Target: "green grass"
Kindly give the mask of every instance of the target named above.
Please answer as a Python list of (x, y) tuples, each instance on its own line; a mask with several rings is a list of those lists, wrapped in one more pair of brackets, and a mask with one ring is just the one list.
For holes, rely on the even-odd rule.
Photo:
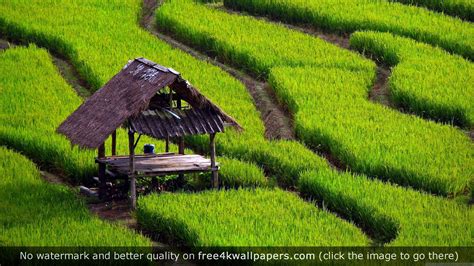
[[(469, 139), (460, 132), (451, 127), (440, 125), (394, 111), (368, 101), (368, 92), (371, 88), (375, 74), (373, 63), (357, 54), (344, 50), (313, 37), (246, 16), (233, 15), (185, 0), (179, 0), (165, 3), (157, 12), (157, 22), (159, 27), (165, 28), (179, 38), (205, 51), (212, 51), (222, 58), (258, 75), (266, 75), (270, 72), (269, 80), (279, 97), (295, 116), (295, 124), (298, 137), (314, 148), (329, 151), (354, 171), (390, 180), (403, 185), (408, 185), (443, 195), (464, 193), (470, 189), (470, 181), (473, 175), (473, 146)], [(287, 67), (277, 69), (283, 65)]]
[(345, 217), (371, 230), (382, 239), (397, 237), (386, 245), (393, 246), (472, 246), (473, 242), (472, 238), (474, 213), (472, 206), (469, 206), (423, 193), (359, 176), (355, 177), (349, 174), (342, 174), (330, 171), (322, 172), (308, 172), (302, 175), (299, 186), (302, 193), (309, 195), (318, 200), (322, 201), (331, 210), (346, 214)]
[(72, 148), (66, 139), (54, 133), (55, 127), (83, 102), (65, 82), (58, 73), (46, 51), (38, 49), (33, 46), (28, 48), (13, 48), (0, 53), (0, 84), (1, 88), (0, 101), (0, 143), (22, 152), (39, 163), (54, 169), (59, 169), (70, 176), (73, 181), (78, 181), (91, 176), (94, 171), (93, 152)]
[(389, 33), (365, 32), (356, 32), (351, 37), (351, 46), (359, 51), (373, 55), (384, 63), (394, 67), (389, 82), (391, 100), (399, 106), (421, 116), (470, 128), (474, 125), (474, 64), (458, 56), (449, 54), (443, 50), (405, 38), (395, 36)]
[(268, 181), (263, 172), (262, 169), (252, 164), (250, 164), (240, 161), (223, 157), (219, 157), (219, 163), (224, 165), (219, 172), (220, 181), (222, 186), (231, 188), (244, 187), (263, 187), (268, 185)]
[[(73, 182), (90, 182), (92, 176), (96, 174), (97, 168), (93, 159), (96, 155), (95, 151), (85, 150), (74, 147), (62, 136), (55, 133), (57, 126), (72, 112), (79, 106), (82, 101), (58, 73), (46, 51), (33, 46), (28, 48), (14, 48), (0, 53), (0, 84), (1, 88), (0, 101), (0, 143), (20, 151), (40, 164), (65, 175)], [(221, 178), (227, 183), (232, 183), (233, 186), (252, 186), (263, 184), (266, 179), (262, 171), (252, 164), (238, 161), (233, 159), (218, 160), (222, 168)], [(119, 130), (117, 135), (118, 153), (125, 154), (128, 150), (128, 142), (125, 130)], [(140, 143), (157, 143), (157, 151), (165, 151), (163, 142), (143, 137)], [(172, 150), (176, 151), (176, 145), (171, 145)], [(26, 65), (30, 67), (22, 67)]]
[(117, 224), (107, 223), (91, 215), (85, 206), (83, 201), (77, 198), (76, 193), (63, 186), (50, 184), (43, 181), (35, 165), (23, 156), (0, 146), (0, 201), (0, 246), (65, 246), (76, 247), (99, 246), (151, 246), (151, 241)]
[(432, 10), (437, 11), (471, 21), (474, 21), (474, 2), (471, 0), (440, 0), (436, 1), (430, 0), (390, 0), (392, 1), (419, 6), (421, 7), (425, 7)]
[(272, 190), (258, 189), (254, 190), (231, 190), (209, 191), (196, 194), (186, 194), (182, 193), (153, 195), (140, 198), (138, 203), (137, 216), (140, 223), (149, 230), (160, 232), (160, 237), (188, 246), (236, 247), (243, 246), (357, 246), (368, 245), (369, 241), (361, 231), (347, 222), (343, 222), (330, 213), (317, 209), (310, 203), (305, 202), (295, 195), (278, 189)]
[(254, 14), (265, 15), (290, 22), (307, 23), (326, 30), (338, 32), (353, 32), (359, 30), (370, 30), (395, 33), (434, 45), (442, 47), (448, 51), (456, 53), (470, 59), (474, 59), (474, 24), (421, 8), (390, 2), (386, 0), (294, 0), (224, 0), (225, 7), (246, 11)]

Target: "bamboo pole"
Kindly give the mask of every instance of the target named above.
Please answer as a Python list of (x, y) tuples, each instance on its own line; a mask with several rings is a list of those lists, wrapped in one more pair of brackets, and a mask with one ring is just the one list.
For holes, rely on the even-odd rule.
[(177, 102), (177, 109), (180, 109), (181, 111), (182, 107), (181, 98), (178, 96), (176, 100)]
[(130, 185), (130, 189), (131, 205), (132, 209), (136, 209), (136, 184), (135, 167), (134, 156), (135, 158), (134, 139), (134, 132), (130, 130), (129, 130), (128, 134), (129, 138), (129, 171)]
[[(106, 183), (106, 167), (105, 163), (98, 163), (98, 168), (99, 188), (99, 198), (102, 199), (106, 199), (106, 188), (107, 190)], [(100, 159), (105, 158), (105, 145), (103, 142), (98, 148), (98, 158)]]
[(179, 137), (178, 140), (178, 152), (179, 154), (183, 154), (184, 156), (185, 152), (185, 148), (184, 139), (183, 137)]
[[(184, 139), (183, 137), (179, 137), (178, 140), (178, 153), (184, 155), (185, 153), (184, 149), (185, 151)], [(178, 181), (179, 185), (184, 185), (184, 174), (182, 173), (181, 172), (178, 176)]]
[(214, 188), (218, 188), (218, 174), (216, 166), (216, 159), (215, 138), (216, 134), (215, 133), (211, 133), (213, 134), (210, 134), (210, 150), (212, 178), (212, 185)]
[(116, 129), (112, 134), (112, 156), (115, 156), (116, 154)]

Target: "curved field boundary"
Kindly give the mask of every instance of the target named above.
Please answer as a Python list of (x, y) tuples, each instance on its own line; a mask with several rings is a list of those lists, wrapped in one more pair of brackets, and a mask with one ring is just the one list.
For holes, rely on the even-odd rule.
[(308, 23), (318, 28), (322, 28), (329, 31), (342, 32), (353, 32), (359, 30), (369, 30), (389, 32), (408, 37), (440, 47), (474, 61), (474, 25), (456, 18), (450, 17), (421, 8), (390, 2), (386, 0), (376, 1), (346, 0), (347, 1), (332, 0), (224, 0), (225, 7), (245, 11), (255, 14), (264, 15), (290, 22)]
[(255, 189), (257, 190), (231, 190), (209, 191), (193, 194), (182, 193), (166, 194), (155, 194), (140, 198), (137, 211), (137, 216), (142, 225), (150, 230), (162, 233), (162, 237), (170, 241), (188, 246), (232, 247), (253, 246), (368, 246), (370, 241), (361, 231), (347, 222), (343, 222), (332, 214), (317, 208), (312, 204), (304, 201), (294, 194), (277, 189), (271, 190)]
[(363, 226), (367, 226), (386, 236), (393, 236), (394, 228), (396, 237), (386, 245), (393, 246), (472, 246), (472, 237), (471, 233), (474, 229), (472, 221), (474, 214), (473, 208), (468, 206), (423, 193), (363, 177), (333, 172), (308, 172), (303, 174), (299, 181), (299, 187), (302, 193), (316, 199), (324, 202), (329, 209), (343, 214), (347, 218)]
[(288, 104), (295, 114), (296, 131), (299, 137), (309, 144), (315, 146), (320, 144), (354, 171), (388, 180), (395, 183), (441, 194), (456, 193), (462, 194), (471, 188), (473, 172), (473, 146), (469, 138), (460, 131), (453, 128), (426, 121), (414, 116), (405, 115), (381, 105), (368, 101), (367, 89), (372, 83), (372, 73), (350, 71), (333, 68), (291, 68), (273, 68), (269, 80), (278, 95), (285, 99), (289, 99)]
[(391, 1), (398, 2), (406, 4), (414, 5), (427, 8), (432, 10), (437, 11), (471, 21), (474, 21), (474, 2), (471, 0), (441, 0), (437, 1), (429, 0), (388, 0)]
[(0, 146), (0, 195), (0, 207), (0, 243), (4, 246), (58, 246), (62, 247), (113, 246), (151, 246), (151, 241), (117, 224), (113, 224), (102, 221), (90, 214), (82, 201), (77, 198), (76, 194), (64, 186), (50, 184), (43, 181), (35, 165), (23, 156)]
[[(286, 66), (285, 71), (271, 74), (270, 83), (274, 86), (278, 97), (284, 101), (295, 116), (295, 124), (298, 137), (311, 146), (329, 151), (354, 171), (366, 174), (443, 195), (454, 194), (462, 194), (470, 190), (474, 162), (473, 147), (469, 139), (459, 131), (451, 127), (437, 124), (391, 110), (383, 106), (372, 103), (368, 100), (368, 94), (375, 76), (373, 63), (356, 54), (307, 35), (245, 16), (233, 15), (185, 0), (164, 3), (157, 12), (157, 20), (158, 26), (169, 30), (179, 38), (205, 51), (212, 51), (225, 61), (229, 61), (255, 74), (268, 74), (275, 67)], [(326, 71), (319, 77), (318, 68), (335, 68), (336, 72)], [(327, 77), (331, 79), (331, 83), (323, 83), (325, 88), (316, 82)], [(304, 76), (298, 69), (308, 68)], [(357, 74), (344, 76), (344, 72)]]
[(390, 91), (392, 100), (398, 106), (421, 116), (470, 128), (474, 125), (474, 64), (458, 56), (452, 55), (438, 48), (401, 37), (395, 36), (389, 33), (365, 32), (356, 32), (351, 37), (351, 46), (359, 51), (373, 55), (378, 59), (389, 65), (394, 67), (389, 82)]

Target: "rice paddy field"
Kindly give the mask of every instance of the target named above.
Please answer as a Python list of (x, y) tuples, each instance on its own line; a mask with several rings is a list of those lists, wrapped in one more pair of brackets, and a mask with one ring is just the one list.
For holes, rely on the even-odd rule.
[[(474, 64), (474, 6), (471, 1), (373, 0), (238, 0), (208, 1), (180, 0), (148, 1), (135, 0), (25, 1), (0, 0), (0, 39), (11, 44), (0, 46), (0, 246), (130, 246), (151, 247), (157, 242), (179, 249), (197, 247), (473, 247), (474, 223)], [(219, 189), (210, 188), (210, 174), (188, 174), (182, 187), (140, 192), (136, 210), (128, 209), (124, 211), (137, 224), (131, 228), (91, 211), (91, 199), (79, 195), (78, 186), (94, 184), (92, 177), (97, 176), (96, 151), (72, 146), (66, 137), (56, 133), (56, 128), (85, 101), (57, 63), (58, 57), (70, 64), (76, 76), (91, 94), (97, 91), (133, 58), (143, 57), (176, 70), (243, 127), (243, 131), (228, 129), (217, 137), (216, 148), (220, 179)], [(276, 128), (265, 116), (273, 111), (261, 106), (251, 84), (264, 84), (263, 92), (287, 117), (294, 136), (287, 139), (269, 138), (265, 132)], [(199, 136), (186, 137), (186, 153), (208, 154), (209, 137)], [(118, 154), (128, 154), (128, 142), (125, 128), (117, 131)], [(63, 181), (53, 185), (44, 179), (39, 169), (58, 175)], [(163, 141), (143, 136), (139, 144), (154, 143), (159, 151), (165, 150)], [(177, 145), (171, 144), (171, 151), (177, 151)]]

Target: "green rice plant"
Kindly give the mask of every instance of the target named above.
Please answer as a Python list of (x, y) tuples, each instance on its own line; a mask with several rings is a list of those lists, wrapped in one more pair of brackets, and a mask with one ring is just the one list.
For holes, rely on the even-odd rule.
[[(279, 97), (295, 116), (295, 123), (297, 134), (307, 145), (329, 151), (345, 164), (355, 171), (443, 195), (464, 193), (470, 189), (470, 181), (473, 175), (473, 162), (472, 144), (468, 138), (454, 128), (440, 125), (394, 111), (368, 101), (368, 92), (371, 88), (375, 75), (374, 64), (358, 55), (341, 49), (316, 38), (246, 16), (233, 15), (185, 0), (166, 2), (157, 12), (157, 23), (180, 38), (204, 50), (210, 50), (258, 75), (270, 72), (269, 80)], [(260, 66), (252, 71), (251, 66)], [(283, 64), (288, 67), (280, 68)]]
[(389, 33), (365, 32), (356, 32), (351, 37), (351, 46), (362, 52), (370, 54), (387, 64), (394, 67), (389, 82), (390, 93), (393, 102), (398, 106), (422, 116), (445, 122), (463, 126), (468, 128), (474, 126), (474, 64), (458, 56), (449, 54), (443, 50), (405, 38), (395, 36)]
[[(441, 47), (450, 52), (456, 53), (471, 60), (474, 60), (474, 24), (424, 9), (383, 0), (265, 0), (224, 0), (225, 7), (245, 11), (255, 14), (268, 16), (293, 23), (306, 23), (330, 31), (350, 33), (359, 30), (370, 30), (386, 32), (390, 32)], [(434, 2), (445, 2), (443, 1), (430, 1)]]
[(420, 192), (360, 176), (338, 173), (331, 171), (305, 172), (299, 180), (299, 188), (301, 192), (321, 202), (331, 210), (346, 214), (345, 217), (364, 227), (369, 227), (376, 234), (388, 237), (394, 237), (393, 227), (397, 228), (396, 238), (389, 242), (388, 246), (472, 246), (472, 239), (474, 212), (472, 206), (467, 206), (454, 201), (444, 199)]
[[(40, 164), (69, 177), (72, 182), (90, 182), (90, 177), (96, 174), (97, 168), (93, 159), (96, 154), (92, 151), (72, 147), (66, 138), (55, 133), (57, 126), (72, 112), (77, 108), (82, 101), (58, 73), (46, 51), (31, 46), (27, 48), (15, 48), (0, 53), (0, 84), (1, 88), (0, 101), (0, 143), (20, 151)], [(224, 173), (223, 177), (232, 180), (234, 185), (253, 186), (260, 184), (266, 179), (263, 173), (250, 163), (239, 162), (234, 159), (226, 159), (222, 161), (218, 158)], [(117, 150), (119, 154), (128, 154), (128, 140), (126, 130), (119, 130), (117, 136)], [(145, 143), (157, 143), (157, 150), (164, 150), (164, 143), (144, 136), (141, 141)], [(177, 150), (176, 145), (171, 145), (172, 152)], [(240, 174), (247, 174), (241, 177)]]
[(5, 246), (66, 246), (70, 247), (105, 246), (151, 246), (151, 241), (117, 224), (104, 222), (89, 213), (82, 200), (78, 199), (75, 192), (64, 186), (50, 184), (43, 181), (35, 165), (23, 156), (0, 145), (0, 205), (0, 245)]
[(235, 188), (240, 187), (262, 187), (267, 185), (268, 181), (263, 172), (262, 169), (252, 164), (245, 163), (237, 160), (221, 157), (218, 162), (226, 167), (221, 168), (219, 172), (219, 179), (222, 185), (222, 186)]
[(137, 213), (137, 218), (142, 226), (155, 232), (159, 232), (161, 237), (188, 246), (234, 247), (247, 246), (357, 246), (368, 245), (369, 241), (363, 233), (347, 222), (343, 222), (335, 216), (325, 211), (320, 210), (293, 194), (278, 189), (272, 190), (257, 189), (253, 190), (242, 190), (233, 190), (207, 191), (195, 194), (176, 193), (172, 194), (154, 194), (139, 198)]
[(55, 127), (66, 118), (69, 113), (79, 106), (82, 101), (65, 82), (58, 73), (49, 56), (45, 51), (32, 46), (28, 48), (13, 48), (0, 53), (0, 84), (1, 88), (0, 101), (0, 142), (22, 152), (43, 165), (47, 165), (54, 169), (61, 169), (67, 174), (74, 174), (70, 177), (76, 181), (92, 175), (94, 169), (93, 152), (71, 148), (70, 144), (62, 137), (54, 133)]
[(420, 189), (443, 195), (454, 194), (463, 194), (470, 190), (474, 175), (474, 145), (464, 133), (450, 126), (441, 125), (415, 116), (403, 114), (382, 105), (370, 102), (367, 93), (372, 84), (373, 73), (350, 71), (332, 68), (307, 68), (272, 68), (269, 80), (276, 92), (283, 100), (288, 99), (287, 104), (294, 113), (297, 133), (300, 138), (313, 147), (329, 151), (353, 171), (388, 180), (395, 183)]
[(438, 1), (428, 0), (389, 0), (391, 1), (423, 7), (425, 7), (432, 10), (437, 11), (471, 21), (474, 21), (474, 2), (470, 0), (442, 0)]

